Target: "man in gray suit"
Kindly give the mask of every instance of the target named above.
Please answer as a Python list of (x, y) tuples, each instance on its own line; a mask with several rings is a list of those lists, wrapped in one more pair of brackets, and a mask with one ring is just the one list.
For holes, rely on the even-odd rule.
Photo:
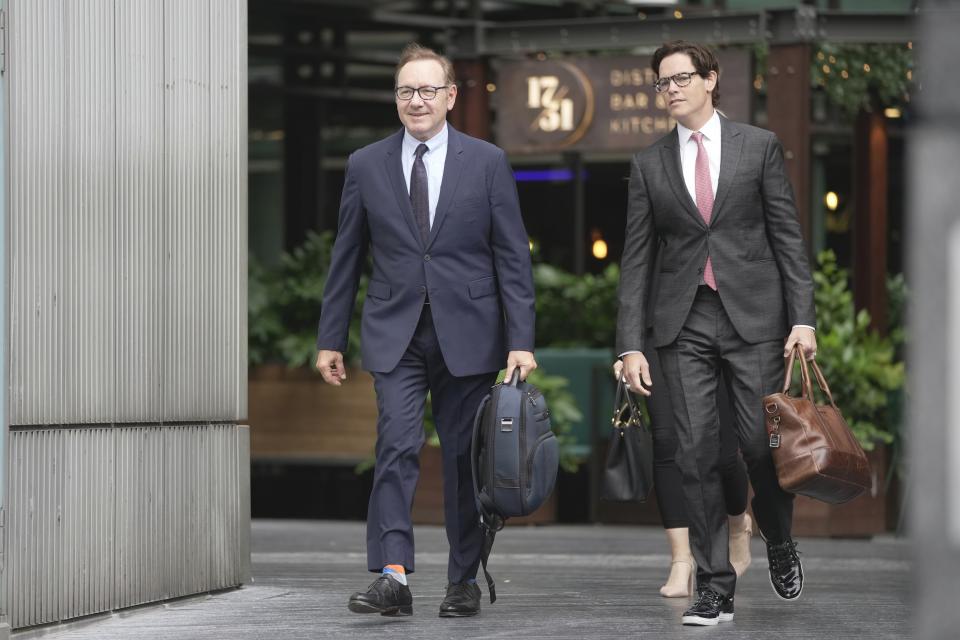
[[(767, 546), (771, 583), (781, 599), (796, 599), (802, 590), (803, 573), (791, 534), (793, 495), (783, 491), (778, 483), (764, 426), (762, 398), (783, 383), (784, 357), (798, 344), (809, 358), (816, 351), (813, 285), (791, 187), (785, 175), (782, 146), (771, 132), (727, 120), (714, 110), (719, 98), (719, 65), (711, 50), (697, 44), (679, 41), (666, 44), (655, 52), (651, 65), (658, 78), (656, 88), (667, 100), (669, 112), (679, 123), (671, 133), (634, 156), (631, 168), (625, 244), (620, 281), (617, 345), (628, 384), (641, 394), (670, 393), (679, 432), (678, 456), (697, 572), (698, 598), (683, 616), (683, 624), (710, 625), (732, 620), (736, 575), (728, 557), (728, 527), (719, 469), (719, 442), (716, 392), (718, 376), (724, 371), (734, 408), (740, 445), (754, 489), (753, 511)], [(647, 311), (653, 314), (653, 344), (659, 352), (668, 389), (652, 389), (648, 365), (643, 353)], [(650, 274), (657, 248), (660, 254), (658, 273)], [(657, 292), (652, 305), (646, 306), (649, 285)]]

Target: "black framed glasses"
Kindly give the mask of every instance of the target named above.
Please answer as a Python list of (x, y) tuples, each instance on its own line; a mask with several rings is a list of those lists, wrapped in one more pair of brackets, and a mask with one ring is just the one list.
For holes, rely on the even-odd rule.
[(697, 72), (683, 72), (674, 75), (658, 79), (654, 85), (657, 92), (660, 93), (666, 92), (669, 88), (671, 80), (680, 88), (688, 86), (694, 76), (702, 75)]
[(415, 93), (418, 93), (423, 100), (433, 100), (436, 96), (438, 91), (449, 88), (449, 84), (444, 86), (423, 86), (415, 88), (404, 86), (396, 87), (395, 90), (396, 97), (400, 100), (407, 101), (412, 99)]

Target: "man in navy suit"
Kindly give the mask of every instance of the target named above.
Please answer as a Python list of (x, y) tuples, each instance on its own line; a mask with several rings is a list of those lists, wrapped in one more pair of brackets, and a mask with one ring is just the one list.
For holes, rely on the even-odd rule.
[(470, 446), (475, 410), (505, 364), (508, 378), (518, 367), (522, 379), (537, 366), (533, 356), (535, 309), (530, 255), (512, 171), (502, 149), (456, 131), (445, 120), (458, 95), (451, 62), (431, 50), (412, 44), (403, 50), (395, 76), (396, 107), (404, 129), (353, 153), (348, 160), (339, 214), (339, 225), (319, 322), (317, 367), (326, 382), (338, 386), (346, 379), (342, 354), (347, 345), (349, 321), (368, 250), (372, 258), (372, 271), (362, 316), (361, 349), (363, 367), (374, 376), (379, 415), (374, 480), (367, 516), (368, 569), (381, 575), (365, 592), (355, 593), (348, 602), (351, 612), (410, 616), (413, 607), (406, 575), (414, 571), (414, 543), (410, 514), (419, 472), (419, 452), (424, 442), (423, 416), (427, 392), (431, 392), (433, 412), (442, 449), (446, 532), (450, 547), (447, 594), (440, 607), (440, 617), (473, 616), (480, 611), (480, 590), (476, 583), (482, 540), (471, 477)]

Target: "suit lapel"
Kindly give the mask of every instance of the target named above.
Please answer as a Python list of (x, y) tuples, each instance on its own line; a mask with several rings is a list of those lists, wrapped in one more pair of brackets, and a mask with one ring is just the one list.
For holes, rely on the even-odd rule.
[(440, 192), (427, 248), (434, 242), (445, 219), (460, 180), (464, 164), (461, 134), (447, 123), (448, 133), (447, 149)]
[(702, 228), (706, 226), (696, 204), (690, 196), (683, 178), (680, 159), (678, 130), (674, 128), (669, 141), (660, 150), (662, 163), (664, 167), (671, 187), (675, 195), (684, 208)]
[(730, 189), (730, 185), (739, 165), (743, 141), (741, 132), (725, 118), (721, 117), (721, 163), (717, 190), (711, 217), (711, 226), (713, 226), (722, 210), (722, 204)]
[(401, 129), (389, 147), (384, 160), (386, 172), (389, 177), (394, 193), (403, 216), (417, 244), (422, 247), (422, 241), (413, 213), (408, 190), (404, 180), (401, 157), (404, 131)]

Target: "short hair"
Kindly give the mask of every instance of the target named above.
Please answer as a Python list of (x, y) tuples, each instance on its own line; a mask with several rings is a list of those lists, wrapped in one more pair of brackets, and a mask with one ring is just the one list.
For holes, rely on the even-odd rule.
[(720, 73), (720, 68), (718, 60), (712, 50), (700, 44), (687, 41), (678, 40), (665, 43), (656, 50), (651, 61), (651, 68), (659, 78), (659, 68), (663, 59), (671, 55), (681, 53), (689, 56), (698, 74), (706, 78), (711, 70), (717, 73), (717, 81), (711, 93), (712, 97), (712, 103), (714, 107), (719, 103), (720, 93), (719, 79)]
[(416, 43), (410, 43), (403, 48), (395, 72), (395, 86), (401, 70), (408, 63), (419, 60), (433, 60), (439, 63), (444, 73), (447, 85), (456, 85), (454, 69), (453, 65), (449, 58), (440, 54), (433, 50)]

